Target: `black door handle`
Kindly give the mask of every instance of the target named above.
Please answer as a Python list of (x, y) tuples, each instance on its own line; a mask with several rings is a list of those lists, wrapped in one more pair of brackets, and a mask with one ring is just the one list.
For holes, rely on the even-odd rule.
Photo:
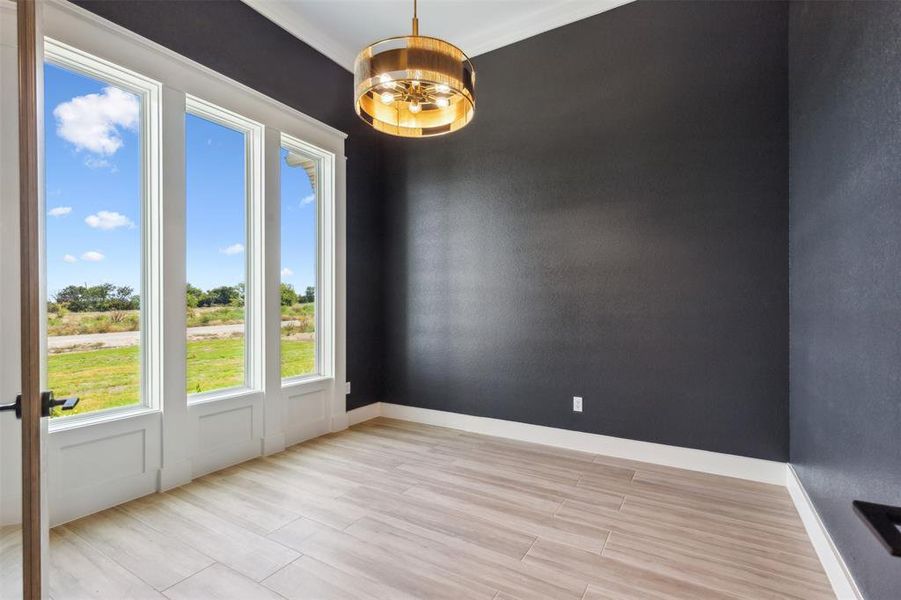
[(51, 410), (56, 407), (60, 407), (60, 409), (65, 411), (74, 409), (78, 404), (80, 399), (77, 397), (64, 398), (59, 400), (56, 400), (52, 391), (46, 391), (41, 393), (41, 412), (43, 417), (47, 417), (51, 416)]
[(21, 419), (21, 395), (18, 395), (14, 403), (0, 405), (0, 412), (7, 411), (15, 411), (15, 415), (17, 419)]
[[(77, 397), (71, 397), (58, 400), (55, 399), (52, 391), (46, 391), (41, 393), (41, 411), (42, 417), (49, 417), (53, 408), (58, 407), (65, 411), (74, 409), (81, 400)], [(17, 419), (21, 419), (22, 410), (22, 396), (18, 395), (14, 403), (0, 405), (0, 411), (15, 411), (15, 415)]]

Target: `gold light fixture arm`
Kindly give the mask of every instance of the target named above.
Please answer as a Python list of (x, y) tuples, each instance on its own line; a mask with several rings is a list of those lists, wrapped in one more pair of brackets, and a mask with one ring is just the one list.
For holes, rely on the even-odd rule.
[(412, 21), (412, 36), (419, 36), (419, 24), (417, 12), (417, 0), (413, 0), (414, 8), (414, 13)]

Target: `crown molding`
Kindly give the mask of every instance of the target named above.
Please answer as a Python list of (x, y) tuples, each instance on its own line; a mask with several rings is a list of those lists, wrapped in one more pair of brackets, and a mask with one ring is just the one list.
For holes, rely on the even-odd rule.
[[(486, 29), (449, 40), (473, 57), (560, 27), (613, 9), (635, 0), (571, 0), (563, 3), (552, 3), (538, 10), (515, 16)], [(285, 9), (287, 3), (268, 0), (241, 0), (246, 4), (282, 28), (347, 70), (352, 72), (355, 58), (360, 48), (349, 48), (306, 20), (295, 11)]]
[(271, 21), (347, 70), (352, 72), (354, 63), (358, 49), (348, 48), (300, 16), (296, 12), (284, 9), (285, 3), (268, 0), (241, 0), (247, 5)]
[(470, 57), (474, 57), (598, 14), (605, 12), (634, 1), (635, 0), (584, 0), (567, 2), (560, 4), (552, 3), (539, 10), (520, 15), (496, 24), (492, 28), (475, 33), (458, 37), (451, 41), (456, 45), (467, 50)]

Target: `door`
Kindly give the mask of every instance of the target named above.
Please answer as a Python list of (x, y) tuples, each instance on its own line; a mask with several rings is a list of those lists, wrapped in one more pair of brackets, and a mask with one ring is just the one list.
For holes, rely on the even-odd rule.
[(52, 393), (41, 391), (41, 327), (40, 194), (41, 182), (39, 165), (41, 64), (40, 7), (34, 0), (20, 0), (16, 5), (4, 4), (0, 8), (0, 131), (2, 142), (2, 233), (6, 239), (18, 238), (18, 256), (3, 256), (0, 274), (3, 284), (0, 299), (8, 315), (18, 303), (19, 323), (2, 322), (3, 353), (2, 410), (0, 414), (0, 451), (2, 455), (0, 481), (0, 596), (13, 598), (40, 599), (48, 596), (44, 566), (48, 545), (48, 533), (44, 495), (43, 444), (47, 426), (45, 417), (54, 403)]

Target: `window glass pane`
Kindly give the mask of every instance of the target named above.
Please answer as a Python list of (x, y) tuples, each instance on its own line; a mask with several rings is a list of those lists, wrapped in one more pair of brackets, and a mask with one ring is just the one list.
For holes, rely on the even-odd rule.
[(47, 331), (47, 389), (53, 390), (57, 397), (80, 396), (81, 402), (70, 415), (141, 403), (140, 313), (142, 270), (141, 235), (142, 177), (141, 122), (141, 97), (107, 83), (48, 63), (44, 66), (45, 152)]
[(186, 245), (187, 267), (187, 390), (190, 394), (245, 386), (245, 337), (246, 241), (246, 191), (245, 134), (190, 113), (186, 117), (186, 212), (187, 230)]
[(283, 379), (317, 373), (316, 330), (317, 246), (317, 222), (318, 190), (317, 179), (318, 163), (314, 160), (283, 148), (281, 154), (281, 309), (282, 316), (281, 341), (281, 371)]

